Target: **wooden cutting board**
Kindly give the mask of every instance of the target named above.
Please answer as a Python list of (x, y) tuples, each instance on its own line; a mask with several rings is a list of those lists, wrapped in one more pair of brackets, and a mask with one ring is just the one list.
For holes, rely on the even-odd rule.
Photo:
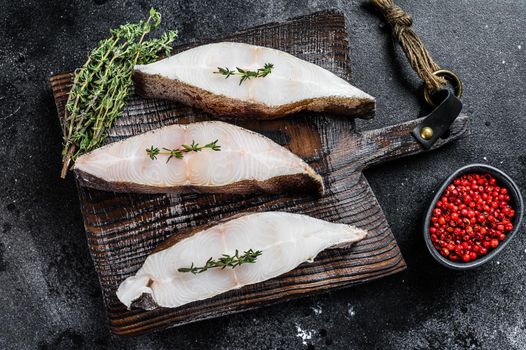
[[(100, 281), (112, 333), (122, 335), (135, 335), (196, 321), (248, 310), (298, 297), (364, 282), (402, 271), (406, 266), (380, 206), (362, 172), (366, 167), (403, 156), (425, 151), (409, 134), (419, 121), (417, 120), (377, 130), (358, 133), (353, 120), (309, 113), (281, 120), (245, 122), (237, 124), (265, 135), (302, 157), (324, 177), (326, 194), (322, 198), (293, 194), (263, 195), (150, 195), (113, 193), (78, 187), (88, 244)], [(151, 250), (164, 240), (189, 228), (245, 211), (263, 211), (278, 210), (307, 214), (328, 221), (352, 224), (370, 231), (368, 237), (350, 249), (323, 251), (313, 263), (306, 263), (291, 272), (277, 278), (174, 309), (160, 309), (151, 311), (135, 310), (128, 311), (116, 298), (115, 291), (120, 283), (138, 270)], [(280, 49), (330, 70), (347, 81), (351, 80), (348, 38), (344, 15), (330, 11), (252, 28), (222, 39), (266, 46)], [(208, 115), (179, 104), (156, 100), (133, 97), (110, 134), (109, 143), (166, 125), (212, 119)], [(63, 118), (67, 95), (71, 86), (71, 73), (63, 73), (50, 78), (59, 116)], [(467, 117), (461, 116), (453, 125), (450, 138), (437, 142), (438, 147), (459, 137), (466, 131)]]

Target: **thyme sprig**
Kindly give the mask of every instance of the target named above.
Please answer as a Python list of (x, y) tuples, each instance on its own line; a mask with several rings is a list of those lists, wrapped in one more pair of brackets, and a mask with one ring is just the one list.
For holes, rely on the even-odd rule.
[(152, 160), (156, 160), (158, 155), (169, 155), (167, 163), (174, 157), (178, 159), (182, 159), (184, 157), (184, 153), (193, 152), (199, 152), (205, 149), (210, 149), (214, 151), (221, 151), (221, 146), (217, 144), (218, 140), (216, 140), (203, 146), (201, 146), (193, 140), (192, 141), (191, 145), (182, 144), (180, 148), (172, 149), (166, 148), (162, 148), (163, 151), (157, 147), (152, 146), (145, 151)]
[(241, 76), (239, 84), (240, 85), (246, 80), (253, 78), (265, 77), (272, 72), (274, 65), (271, 63), (265, 63), (264, 67), (258, 69), (254, 71), (249, 70), (245, 70), (238, 67), (234, 70), (232, 70), (227, 67), (217, 67), (219, 70), (212, 73), (217, 74), (221, 74), (225, 76), (225, 79), (229, 78), (230, 76), (237, 75)]
[(63, 168), (60, 176), (65, 177), (71, 161), (79, 156), (100, 146), (107, 137), (108, 131), (122, 112), (132, 89), (132, 77), (133, 69), (136, 64), (147, 64), (157, 60), (161, 56), (168, 56), (171, 51), (171, 44), (177, 35), (177, 31), (170, 31), (155, 39), (145, 40), (146, 35), (158, 27), (161, 22), (161, 16), (156, 10), (152, 8), (146, 21), (125, 24), (116, 29), (110, 30), (110, 37), (99, 42), (97, 47), (92, 51), (84, 65), (75, 71), (73, 85), (66, 104), (64, 130), (64, 145), (62, 153)]
[(194, 263), (192, 262), (191, 266), (186, 268), (179, 268), (178, 271), (183, 273), (190, 272), (196, 274), (204, 272), (212, 268), (219, 268), (224, 269), (227, 267), (231, 267), (232, 269), (243, 264), (248, 263), (255, 263), (258, 257), (262, 255), (262, 251), (249, 249), (248, 251), (245, 251), (243, 255), (239, 255), (238, 249), (233, 256), (227, 255), (229, 254), (224, 254), (219, 258), (215, 261), (212, 257), (208, 259), (205, 265), (201, 267), (194, 266)]

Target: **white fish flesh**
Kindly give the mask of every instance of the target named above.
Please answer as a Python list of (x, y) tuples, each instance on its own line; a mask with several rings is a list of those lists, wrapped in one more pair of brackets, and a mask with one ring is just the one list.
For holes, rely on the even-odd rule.
[[(323, 182), (321, 177), (306, 163), (296, 155), (262, 135), (234, 125), (218, 121), (209, 121), (183, 125), (171, 125), (104, 146), (79, 157), (75, 163), (74, 169), (79, 180), (84, 186), (116, 192), (167, 193), (199, 192), (204, 193), (241, 193), (262, 192), (277, 193), (288, 190), (318, 193), (323, 193)], [(169, 155), (158, 155), (156, 160), (152, 160), (145, 149), (152, 147), (173, 149), (196, 142), (201, 145), (205, 145), (216, 140), (220, 147), (220, 151), (205, 149), (199, 152), (187, 152), (182, 159), (173, 158), (167, 161)]]
[[(282, 51), (270, 48), (234, 42), (223, 42), (199, 46), (147, 65), (136, 65), (134, 79), (137, 92), (144, 96), (173, 100), (197, 107), (216, 115), (257, 119), (268, 119), (277, 118), (300, 111), (328, 112), (356, 117), (369, 118), (373, 116), (375, 107), (374, 98), (327, 70)], [(219, 67), (234, 70), (238, 67), (245, 70), (257, 71), (267, 63), (273, 64), (272, 72), (264, 77), (252, 78), (240, 83), (240, 75), (234, 75), (227, 78), (221, 74), (215, 74)]]
[[(347, 246), (364, 238), (368, 232), (353, 226), (328, 222), (303, 215), (283, 212), (264, 212), (249, 214), (185, 235), (176, 235), (164, 243), (159, 250), (148, 256), (143, 265), (134, 276), (129, 277), (121, 283), (117, 291), (117, 296), (121, 302), (129, 308), (135, 300), (141, 299), (135, 305), (149, 309), (157, 307), (175, 308), (192, 302), (209, 298), (231, 290), (270, 279), (291, 271), (303, 262), (312, 261), (322, 251), (328, 248)], [(243, 252), (250, 250), (262, 252), (254, 263), (246, 263), (233, 268), (213, 268), (201, 273), (179, 272), (179, 268), (204, 265), (209, 258), (217, 258), (225, 254), (234, 255), (236, 250)]]

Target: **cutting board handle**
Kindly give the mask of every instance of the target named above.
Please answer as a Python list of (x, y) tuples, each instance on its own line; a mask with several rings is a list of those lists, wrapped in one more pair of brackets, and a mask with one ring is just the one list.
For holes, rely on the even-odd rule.
[[(365, 168), (387, 161), (428, 151), (422, 146), (421, 146), (411, 134), (411, 130), (421, 123), (423, 118), (422, 118), (378, 129), (361, 132), (360, 149), (364, 151), (359, 159), (363, 162), (363, 168)], [(443, 146), (461, 137), (467, 131), (469, 120), (468, 116), (461, 114), (451, 126), (449, 136), (443, 139), (439, 139), (430, 150)]]

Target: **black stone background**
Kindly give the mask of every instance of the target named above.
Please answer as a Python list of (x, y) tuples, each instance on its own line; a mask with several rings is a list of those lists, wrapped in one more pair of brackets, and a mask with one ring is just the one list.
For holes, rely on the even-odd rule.
[[(464, 111), (473, 117), (469, 136), (444, 149), (379, 166), (366, 173), (391, 225), (408, 265), (408, 271), (357, 287), (139, 337), (124, 339), (110, 336), (97, 279), (88, 252), (73, 177), (59, 181), (61, 137), (48, 79), (55, 72), (72, 70), (84, 62), (88, 51), (116, 25), (146, 17), (149, 6), (156, 6), (164, 16), (163, 29), (180, 28), (180, 43), (228, 34), (236, 30), (330, 8), (345, 12), (349, 26), (354, 84), (378, 98), (376, 120), (357, 122), (363, 131), (416, 118), (420, 107), (418, 79), (408, 66), (399, 48), (393, 45), (387, 27), (360, 1), (287, 0), (179, 1), (116, 1), (0, 0), (0, 6), (0, 277), (0, 349), (62, 349), (77, 348), (160, 349), (200, 349), (335, 348), (421, 349), (430, 348), (467, 349), (526, 349), (525, 284), (526, 240), (523, 229), (497, 259), (476, 270), (467, 272), (448, 271), (432, 260), (421, 238), (419, 223), (435, 187), (454, 169), (471, 162), (483, 162), (502, 168), (516, 180), (523, 192), (526, 186), (526, 155), (523, 138), (526, 134), (524, 116), (525, 103), (526, 1), (455, 0), (397, 1), (415, 17), (414, 26), (438, 62), (460, 74), (465, 85)], [(312, 336), (303, 342), (302, 333)]]

